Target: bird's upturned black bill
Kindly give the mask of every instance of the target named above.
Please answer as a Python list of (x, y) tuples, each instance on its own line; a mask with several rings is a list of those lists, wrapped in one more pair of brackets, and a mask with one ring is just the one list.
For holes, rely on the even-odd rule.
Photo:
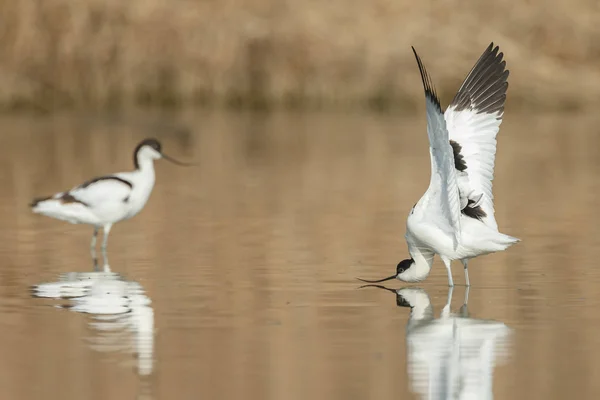
[(167, 160), (177, 165), (184, 166), (194, 166), (197, 164), (189, 163), (185, 163), (177, 160), (163, 153), (161, 153), (162, 157)]
[(378, 280), (365, 280), (360, 278), (356, 278), (359, 280), (368, 283), (378, 283), (383, 282), (389, 280), (395, 279), (396, 277), (396, 275), (392, 275), (392, 276)]

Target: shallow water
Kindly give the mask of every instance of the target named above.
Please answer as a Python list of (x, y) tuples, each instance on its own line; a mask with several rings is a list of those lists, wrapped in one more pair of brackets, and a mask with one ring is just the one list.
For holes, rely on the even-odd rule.
[[(429, 279), (415, 286), (391, 280), (387, 288), (419, 287), (399, 299), (393, 292), (361, 286), (355, 277), (378, 278), (391, 275), (407, 253), (404, 238), (406, 214), (426, 189), (430, 173), (424, 117), (328, 114), (143, 113), (114, 116), (1, 117), (0, 234), (0, 330), (0, 399), (373, 399), (419, 398), (428, 387), (442, 398), (470, 398), (529, 399), (595, 398), (600, 391), (600, 313), (600, 273), (595, 266), (600, 252), (599, 215), (595, 210), (600, 192), (598, 117), (587, 115), (520, 116), (508, 109), (499, 138), (494, 186), (497, 218), (501, 231), (524, 240), (505, 252), (471, 260), (468, 308), (462, 307), (465, 295), (463, 270), (456, 262), (450, 316), (444, 310), (449, 294), (445, 269), (437, 259)], [(135, 218), (114, 226), (108, 243), (112, 274), (79, 274), (93, 271), (88, 248), (92, 229), (31, 214), (27, 203), (34, 197), (65, 189), (96, 175), (130, 169), (133, 146), (145, 136), (158, 136), (166, 153), (180, 159), (199, 161), (199, 167), (181, 168), (160, 160), (157, 164), (157, 184), (146, 208)], [(410, 294), (419, 297), (419, 308), (399, 307)], [(126, 311), (131, 313), (105, 316), (98, 313)]]

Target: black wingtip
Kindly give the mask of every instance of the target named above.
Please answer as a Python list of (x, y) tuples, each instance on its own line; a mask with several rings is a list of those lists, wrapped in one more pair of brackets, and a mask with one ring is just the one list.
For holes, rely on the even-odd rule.
[(503, 112), (506, 99), (506, 94), (508, 87), (508, 82), (509, 70), (506, 69), (506, 63), (503, 59), (504, 54), (500, 50), (499, 46), (495, 46), (492, 41), (482, 54), (463, 82), (450, 106), (457, 111), (469, 109), (475, 110), (479, 113), (486, 113), (490, 114), (497, 113), (500, 117)]
[(431, 79), (424, 65), (416, 51), (414, 47), (411, 46), (417, 62), (422, 80), (423, 85), (426, 97), (433, 102), (441, 113), (441, 107), (440, 102), (434, 87)]

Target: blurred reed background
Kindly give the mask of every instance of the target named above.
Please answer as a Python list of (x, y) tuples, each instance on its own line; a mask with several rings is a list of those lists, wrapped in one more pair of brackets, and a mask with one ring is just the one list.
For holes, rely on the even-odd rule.
[[(143, 284), (155, 307), (155, 370), (148, 399), (308, 399), (349, 400), (410, 398), (411, 384), (407, 371), (405, 333), (409, 310), (398, 308), (389, 293), (357, 289), (356, 277), (386, 277), (407, 253), (404, 241), (406, 214), (425, 190), (430, 172), (423, 91), (410, 45), (417, 47), (446, 105), (469, 70), (491, 41), (501, 46), (511, 72), (507, 115), (502, 125), (494, 184), (496, 215), (502, 231), (524, 240), (517, 247), (472, 262), (470, 306), (475, 317), (502, 321), (517, 332), (512, 363), (495, 374), (497, 399), (599, 398), (600, 384), (599, 268), (594, 268), (600, 255), (599, 172), (600, 32), (599, 1), (441, 1), (373, 0), (369, 1), (179, 0), (0, 0), (0, 110), (63, 111), (45, 115), (0, 114), (3, 144), (0, 148), (0, 327), (0, 399), (130, 399), (140, 381), (132, 369), (117, 369), (82, 344), (88, 332), (84, 320), (40, 306), (31, 300), (27, 287), (52, 279), (60, 272), (91, 270), (88, 252), (91, 229), (30, 214), (29, 200), (72, 186), (94, 176), (132, 168), (131, 152), (142, 137), (158, 136), (168, 154), (201, 165), (190, 170), (157, 162), (157, 186), (142, 214), (114, 228), (109, 245), (113, 269)], [(439, 260), (424, 283), (438, 312), (447, 300), (447, 277)], [(395, 110), (391, 114), (353, 113), (247, 112), (238, 108), (358, 109)], [(84, 109), (117, 110), (140, 107), (181, 107), (181, 112), (137, 110), (93, 113)], [(454, 280), (462, 282), (462, 268), (455, 265)], [(463, 288), (457, 288), (454, 305), (460, 305)], [(200, 111), (187, 106), (214, 107)], [(578, 110), (578, 115), (555, 111)]]
[(428, 67), (444, 101), (449, 100), (465, 74), (491, 40), (505, 52), (511, 72), (510, 105), (528, 108), (577, 109), (596, 106), (600, 99), (600, 4), (593, 0), (558, 1), (507, 1), (482, 2), (478, 0), (413, 1), (375, 0), (368, 1), (212, 0), (197, 1), (185, 0), (0, 0), (0, 104), (5, 108), (35, 108), (43, 110), (70, 107), (117, 107), (148, 105), (180, 106), (193, 104), (244, 107), (334, 107), (361, 106), (382, 109), (395, 105), (414, 107), (422, 101), (420, 83), (410, 46), (414, 44)]

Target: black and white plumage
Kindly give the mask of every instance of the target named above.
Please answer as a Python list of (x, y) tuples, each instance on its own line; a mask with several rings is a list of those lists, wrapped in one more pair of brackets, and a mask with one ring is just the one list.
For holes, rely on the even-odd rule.
[(449, 288), (447, 301), (438, 318), (435, 317), (434, 308), (427, 292), (421, 288), (407, 287), (394, 290), (378, 285), (365, 285), (374, 286), (395, 294), (397, 307), (410, 308), (410, 314), (406, 324), (405, 332), (407, 369), (412, 391), (419, 394), (422, 399), (466, 399), (489, 400), (493, 399), (493, 382), (494, 368), (506, 362), (514, 338), (512, 329), (502, 322), (471, 317), (468, 307), (468, 286), (466, 290), (464, 303), (458, 312), (451, 312), (453, 288)]
[(105, 258), (105, 269), (109, 269), (105, 253), (109, 233), (113, 224), (130, 218), (138, 214), (144, 207), (151, 193), (155, 183), (154, 160), (163, 158), (180, 165), (187, 165), (171, 158), (162, 153), (160, 141), (153, 139), (145, 139), (137, 145), (134, 151), (134, 160), (135, 170), (130, 172), (124, 172), (98, 177), (85, 182), (67, 191), (57, 193), (48, 197), (34, 199), (30, 205), (33, 212), (75, 224), (87, 224), (95, 226), (91, 244), (92, 254), (95, 260), (95, 251), (96, 239), (99, 228), (103, 228), (104, 234), (102, 248)]
[(454, 286), (450, 266), (452, 260), (461, 260), (464, 266), (466, 285), (470, 285), (467, 267), (468, 260), (477, 256), (504, 250), (520, 240), (499, 232), (495, 218), (492, 189), (496, 148), (496, 138), (502, 119), (506, 97), (508, 72), (502, 53), (492, 43), (484, 52), (465, 79), (447, 110), (443, 112), (431, 80), (421, 60), (413, 48), (423, 83), (426, 99), (427, 129), (430, 145), (431, 167), (431, 177), (428, 189), (411, 211), (407, 220), (406, 240), (411, 258), (398, 263), (396, 275), (375, 282), (397, 278), (404, 281), (413, 282), (424, 280), (429, 274), (435, 254), (440, 255), (448, 271), (449, 286)]

